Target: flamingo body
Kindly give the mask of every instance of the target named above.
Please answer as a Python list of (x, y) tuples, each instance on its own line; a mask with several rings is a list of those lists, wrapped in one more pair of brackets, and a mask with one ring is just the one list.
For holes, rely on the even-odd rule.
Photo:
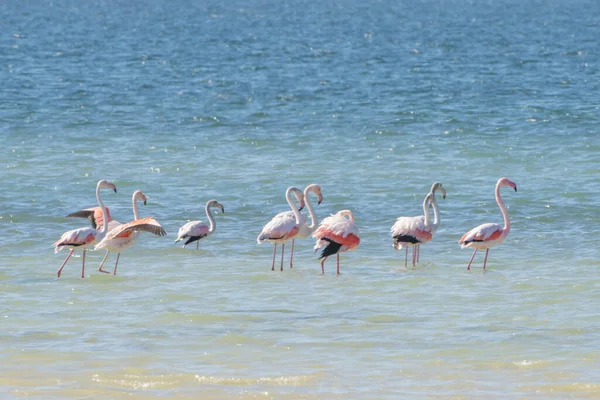
[(425, 224), (425, 216), (418, 216), (414, 217), (399, 217), (391, 229), (391, 233), (394, 240), (393, 248), (401, 249), (407, 246), (426, 243), (431, 240), (433, 236), (431, 232)]
[(81, 228), (68, 231), (62, 234), (60, 239), (53, 243), (55, 250), (54, 252), (57, 253), (65, 247), (72, 249), (78, 248), (81, 249), (86, 249), (93, 245), (96, 241), (98, 233), (96, 229), (87, 227), (85, 228)]
[(343, 210), (322, 220), (319, 226), (313, 234), (313, 238), (317, 239), (314, 247), (315, 251), (322, 249), (319, 259), (321, 259), (322, 272), (324, 275), (324, 263), (327, 258), (332, 255), (337, 254), (337, 273), (339, 276), (339, 253), (352, 250), (358, 247), (360, 240), (358, 228), (354, 221), (352, 213), (348, 210)]
[(491, 248), (503, 242), (506, 237), (503, 233), (503, 228), (501, 225), (494, 223), (487, 223), (478, 226), (472, 229), (464, 235), (460, 240), (461, 248), (466, 248), (468, 247), (480, 249)]
[(281, 244), (285, 243), (297, 235), (300, 229), (295, 217), (288, 212), (282, 212), (273, 217), (263, 228), (257, 239), (258, 244), (266, 241), (277, 244)]
[(178, 236), (176, 241), (187, 239), (184, 243), (184, 247), (189, 244), (199, 240), (208, 236), (209, 230), (209, 226), (202, 221), (190, 221), (185, 224), (180, 228), (178, 232)]

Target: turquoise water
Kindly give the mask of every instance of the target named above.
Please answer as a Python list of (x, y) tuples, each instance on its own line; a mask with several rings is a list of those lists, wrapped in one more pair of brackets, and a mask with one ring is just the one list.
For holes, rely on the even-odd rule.
[[(46, 399), (95, 398), (246, 399), (599, 398), (600, 292), (598, 237), (600, 152), (599, 61), (597, 41), (600, 11), (598, 2), (430, 1), (398, 3), (378, 2), (189, 2), (2, 2), (0, 134), (0, 302), (0, 397)], [(270, 272), (272, 245), (256, 245), (256, 236), (273, 214), (286, 210), (285, 188), (321, 183), (325, 201), (315, 209), (320, 219), (341, 209), (352, 209), (362, 237), (358, 250), (341, 254), (341, 276), (335, 276), (335, 260), (327, 261), (323, 277), (309, 238), (297, 243), (294, 270)], [(55, 275), (67, 252), (54, 254), (51, 245), (64, 231), (87, 225), (85, 220), (64, 219), (66, 214), (95, 204), (94, 189), (99, 178), (114, 181), (119, 193), (101, 193), (117, 221), (131, 220), (131, 193), (140, 188), (149, 198), (141, 216), (155, 216), (169, 234), (164, 238), (141, 234), (136, 245), (121, 255), (117, 277), (96, 272), (103, 253), (88, 252), (85, 280), (80, 278), (81, 257), (72, 258), (59, 280)], [(442, 224), (433, 240), (421, 248), (421, 264), (405, 269), (403, 253), (394, 251), (388, 231), (398, 216), (420, 214), (422, 201), (433, 181), (442, 181), (449, 194), (439, 202)], [(476, 257), (472, 271), (465, 271), (472, 250), (461, 250), (456, 241), (469, 229), (483, 222), (502, 222), (494, 197), (494, 183), (503, 175), (517, 183), (519, 191), (502, 190), (514, 226), (505, 243), (491, 250), (486, 273), (481, 270), (483, 255)], [(190, 219), (204, 219), (204, 204), (213, 197), (225, 205), (225, 214), (216, 214), (217, 231), (199, 245), (184, 249), (173, 243), (178, 227)]]

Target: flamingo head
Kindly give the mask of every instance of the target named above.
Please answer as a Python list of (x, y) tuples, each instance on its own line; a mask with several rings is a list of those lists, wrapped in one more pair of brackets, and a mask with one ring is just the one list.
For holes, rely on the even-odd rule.
[(106, 188), (111, 189), (116, 193), (117, 193), (117, 189), (115, 185), (112, 183), (106, 180), (100, 180), (97, 185), (98, 188)]
[(335, 214), (336, 216), (347, 217), (350, 221), (354, 222), (354, 218), (352, 212), (349, 210), (343, 210), (339, 211)]
[(144, 202), (143, 203), (145, 206), (147, 203), (147, 199), (146, 197), (141, 190), (138, 190), (133, 193), (133, 200), (135, 201), (139, 200)]
[(499, 187), (504, 186), (512, 187), (515, 191), (516, 193), (517, 189), (517, 185), (513, 182), (511, 181), (507, 178), (503, 177), (502, 179), (501, 177), (497, 183), (498, 188)]
[(287, 190), (293, 192), (295, 196), (299, 203), (299, 205), (298, 209), (301, 210), (305, 207), (304, 194), (301, 190), (295, 187), (292, 187)]
[(224, 214), (224, 206), (216, 200), (209, 200), (208, 204), (207, 202), (207, 207), (214, 207), (219, 208)]
[(442, 194), (443, 199), (447, 198), (446, 197), (446, 190), (440, 182), (434, 182), (432, 186), (430, 191), (431, 193), (435, 193), (438, 190), (440, 190)]
[(311, 191), (317, 195), (318, 203), (316, 203), (320, 205), (323, 200), (323, 198), (321, 190), (321, 186), (317, 184), (312, 184), (308, 186), (305, 189), (304, 194), (305, 192), (305, 197), (307, 196), (309, 191)]

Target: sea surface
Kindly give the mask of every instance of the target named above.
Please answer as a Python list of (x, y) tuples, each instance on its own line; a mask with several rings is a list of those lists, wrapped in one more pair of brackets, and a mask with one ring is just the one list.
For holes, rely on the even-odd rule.
[[(6, 0), (0, 8), (0, 399), (383, 399), (600, 398), (600, 2), (580, 0), (263, 1)], [(353, 211), (362, 239), (357, 250), (341, 254), (341, 276), (335, 275), (335, 258), (328, 259), (322, 276), (311, 238), (296, 242), (294, 268), (281, 271), (271, 271), (272, 244), (256, 244), (257, 235), (274, 214), (289, 209), (284, 197), (286, 187), (320, 183), (325, 201), (315, 209), (320, 219), (345, 208)], [(101, 191), (116, 221), (131, 221), (131, 193), (140, 188), (149, 198), (141, 216), (155, 216), (169, 235), (140, 234), (136, 245), (121, 254), (117, 276), (96, 271), (104, 252), (87, 252), (85, 279), (80, 278), (82, 256), (72, 257), (58, 280), (55, 274), (68, 252), (54, 253), (51, 244), (67, 230), (88, 226), (88, 221), (64, 216), (95, 204), (97, 180), (112, 180), (119, 192)], [(389, 230), (397, 217), (423, 214), (422, 201), (434, 181), (442, 182), (449, 196), (438, 197), (442, 225), (430, 243), (422, 246), (419, 265), (404, 267), (404, 252), (393, 250)], [(501, 189), (513, 226), (506, 242), (490, 250), (485, 273), (480, 252), (467, 272), (471, 249), (461, 250), (456, 240), (477, 224), (503, 221), (494, 197), (494, 184), (503, 175), (515, 182), (519, 190)], [(174, 243), (178, 228), (189, 220), (205, 219), (204, 206), (211, 198), (222, 202), (226, 213), (215, 213), (216, 231), (196, 248)]]

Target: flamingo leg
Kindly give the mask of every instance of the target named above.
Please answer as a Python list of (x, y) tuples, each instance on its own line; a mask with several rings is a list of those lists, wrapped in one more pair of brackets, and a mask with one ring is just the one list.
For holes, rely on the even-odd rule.
[(107, 251), (99, 266), (99, 267), (98, 271), (101, 272), (108, 274), (111, 272), (102, 269), (102, 267), (110, 252), (108, 251)]
[(416, 259), (417, 264), (419, 263), (420, 249), (420, 245), (417, 245), (416, 248), (417, 252)]
[(282, 242), (281, 249), (281, 258), (280, 271), (283, 271), (283, 266), (284, 252), (284, 248), (285, 244), (283, 243)]
[(290, 257), (290, 269), (293, 268), (293, 259), (294, 245), (295, 241), (296, 240), (292, 239), (292, 245)]
[(117, 257), (114, 269), (113, 270), (113, 275), (116, 275), (116, 272), (119, 260), (120, 254), (119, 252), (117, 255)]
[(406, 246), (405, 249), (405, 267), (407, 267), (408, 251), (408, 246)]
[(486, 266), (486, 262), (488, 257), (489, 248), (485, 250), (487, 251), (486, 252), (484, 260), (483, 268), (485, 271)]
[(274, 243), (274, 249), (272, 263), (272, 271), (274, 271), (274, 265), (275, 261), (276, 251), (277, 244), (275, 243)]
[(468, 270), (470, 270), (470, 267), (475, 255), (476, 254), (478, 249), (475, 249), (475, 250), (468, 264), (467, 269)]
[(199, 239), (197, 242), (197, 251), (199, 248)]
[(63, 263), (57, 272), (57, 278), (60, 278), (62, 271), (67, 262), (73, 253), (74, 253), (75, 249), (71, 249), (71, 250), (67, 256)]
[(85, 258), (86, 250), (83, 251), (82, 262), (82, 269), (81, 278), (84, 278), (85, 276), (84, 272), (85, 270)]
[(416, 246), (413, 246), (412, 249), (412, 263), (413, 267), (415, 266), (416, 254)]
[(322, 275), (324, 275), (324, 262), (326, 261), (327, 257), (326, 257), (322, 259), (321, 264), (322, 271)]
[(340, 275), (340, 256), (338, 252), (337, 257), (337, 275)]

